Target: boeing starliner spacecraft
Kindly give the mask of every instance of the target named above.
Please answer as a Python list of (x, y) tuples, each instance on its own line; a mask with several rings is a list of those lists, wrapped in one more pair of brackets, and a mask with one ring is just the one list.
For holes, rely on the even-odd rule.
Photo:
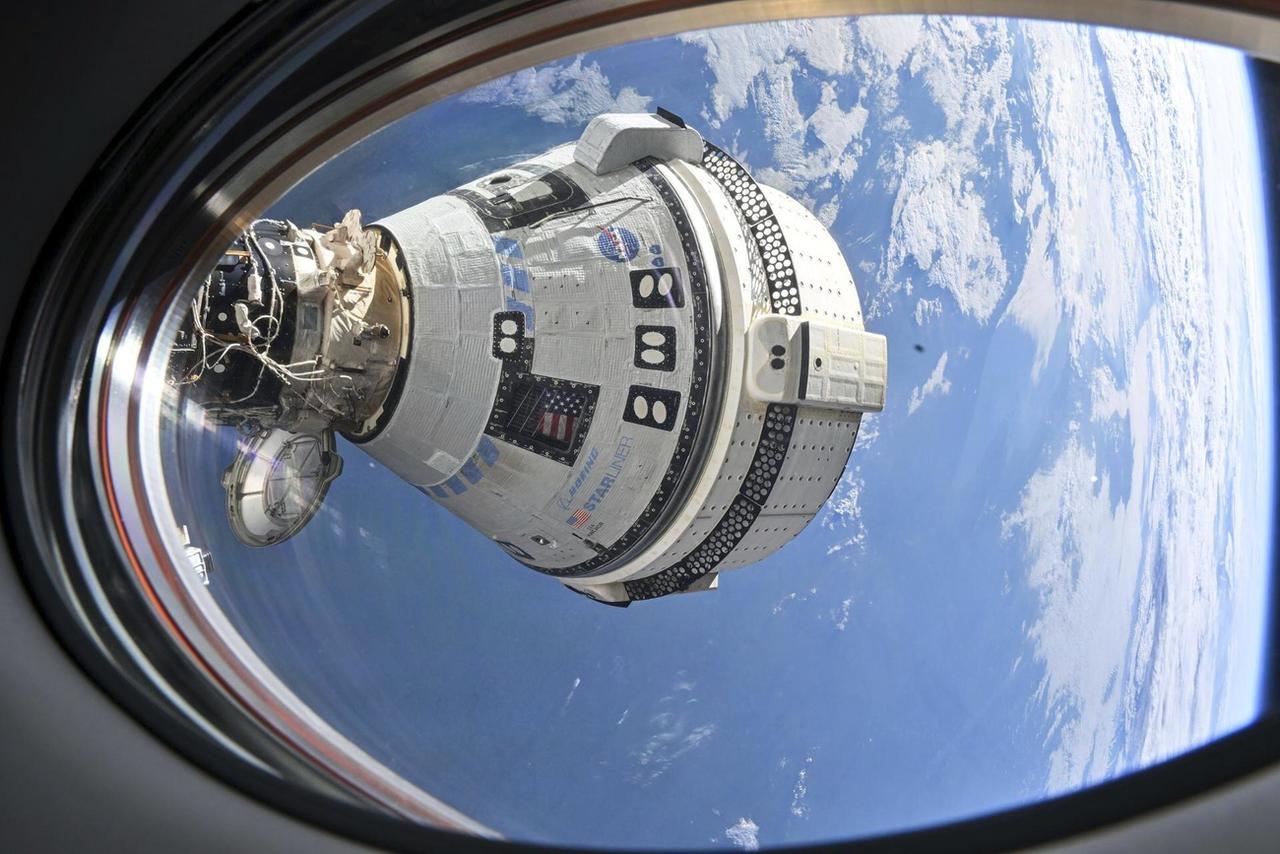
[(226, 252), (199, 290), (171, 358), (171, 379), (216, 422), (241, 429), (240, 452), (223, 477), (230, 526), (245, 544), (270, 547), (297, 533), (317, 511), (343, 464), (334, 444), (336, 431), (494, 541), (518, 561), (600, 602), (619, 605), (672, 593), (715, 588), (720, 571), (752, 564), (783, 546), (815, 517), (844, 471), (863, 414), (883, 408), (887, 377), (886, 339), (866, 331), (854, 279), (834, 240), (814, 216), (784, 192), (759, 185), (738, 162), (671, 113), (596, 116), (578, 140), (362, 227), (358, 210), (333, 228), (259, 219)]

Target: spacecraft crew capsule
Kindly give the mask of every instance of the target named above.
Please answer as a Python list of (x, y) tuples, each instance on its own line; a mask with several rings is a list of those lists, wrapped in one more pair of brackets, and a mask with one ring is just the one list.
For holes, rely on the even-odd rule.
[(600, 602), (616, 604), (716, 586), (719, 571), (757, 562), (797, 535), (823, 506), (842, 474), (863, 414), (883, 408), (887, 374), (886, 339), (865, 330), (856, 285), (836, 243), (817, 219), (787, 194), (758, 184), (741, 165), (670, 113), (596, 116), (578, 141), (491, 174), (363, 227), (355, 210), (333, 229), (260, 219), (228, 250), (197, 296), (171, 360), (171, 377), (219, 423), (238, 426), (246, 438), (223, 478), (232, 529), (248, 545), (269, 546), (295, 534), (314, 515), (341, 466), (332, 435), (337, 431), (529, 566)]

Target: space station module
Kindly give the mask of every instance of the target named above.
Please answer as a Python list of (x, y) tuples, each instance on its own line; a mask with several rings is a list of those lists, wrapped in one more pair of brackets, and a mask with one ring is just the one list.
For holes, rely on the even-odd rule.
[(673, 593), (714, 588), (722, 571), (755, 563), (783, 547), (819, 513), (844, 472), (863, 415), (883, 408), (887, 377), (886, 339), (866, 331), (856, 285), (836, 243), (817, 218), (786, 193), (758, 184), (738, 162), (671, 113), (601, 115), (592, 120), (578, 141), (488, 175), (366, 226), (354, 210), (333, 228), (259, 219), (227, 251), (196, 297), (171, 361), (171, 378), (218, 423), (241, 429), (240, 454), (223, 475), (228, 517), (239, 540), (253, 546), (272, 546), (297, 533), (317, 511), (343, 464), (333, 434), (340, 434), (528, 566), (599, 602), (620, 605)]

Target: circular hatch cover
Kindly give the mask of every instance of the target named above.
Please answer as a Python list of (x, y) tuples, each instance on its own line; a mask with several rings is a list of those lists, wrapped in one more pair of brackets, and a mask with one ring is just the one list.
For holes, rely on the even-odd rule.
[(279, 429), (273, 429), (242, 442), (234, 463), (223, 472), (222, 484), (227, 494), (226, 510), (230, 525), (237, 538), (247, 545), (257, 547), (277, 544), (297, 534), (318, 511), (333, 480), (342, 472), (342, 459), (336, 452), (333, 432), (328, 430), (317, 433), (294, 433)]

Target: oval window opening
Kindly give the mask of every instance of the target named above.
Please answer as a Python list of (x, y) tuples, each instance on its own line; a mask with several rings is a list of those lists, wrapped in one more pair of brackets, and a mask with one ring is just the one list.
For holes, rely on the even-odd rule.
[(1257, 109), (1276, 76), (1232, 49), (1119, 30), (1014, 19), (897, 16), (786, 21), (703, 30), (591, 51), (481, 84), (404, 117), (327, 162), (267, 209), (184, 291), (136, 327), (161, 329), (136, 383), (104, 374), (103, 385), (128, 389), (106, 406), (104, 436), (174, 565), (140, 566), (142, 582), (202, 665), (314, 765), (404, 817), (457, 829), (558, 845), (677, 848), (796, 845), (917, 828), (1050, 798), (1157, 764), (1250, 724), (1263, 713), (1272, 552), (1275, 387), (1268, 177), (1276, 162)]

